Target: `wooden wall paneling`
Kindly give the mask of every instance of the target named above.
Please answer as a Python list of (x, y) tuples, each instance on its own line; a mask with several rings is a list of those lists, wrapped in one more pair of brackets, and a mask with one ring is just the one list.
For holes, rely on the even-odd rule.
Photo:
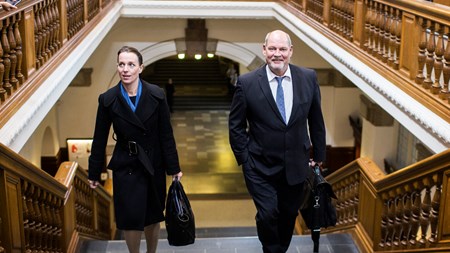
[(377, 236), (376, 228), (381, 226), (381, 219), (379, 215), (381, 212), (380, 208), (381, 204), (380, 200), (377, 197), (376, 193), (372, 187), (365, 177), (361, 176), (360, 181), (359, 197), (358, 214), (358, 220), (362, 225), (369, 236), (369, 238), (372, 238), (372, 244), (377, 241)]
[(331, 0), (324, 0), (323, 3), (323, 24), (328, 27), (330, 23), (331, 4)]
[(438, 240), (439, 242), (450, 243), (450, 221), (449, 217), (450, 209), (450, 205), (449, 201), (450, 197), (450, 170), (447, 170), (444, 174), (443, 181), (442, 196), (440, 206), (440, 213), (441, 211), (440, 219), (438, 222), (439, 226), (438, 231), (442, 231), (438, 234)]
[(365, 23), (366, 7), (363, 2), (363, 0), (356, 0), (355, 2), (354, 11), (355, 15), (354, 13), (353, 43), (354, 43), (360, 47), (362, 47), (364, 43), (364, 35)]
[(60, 38), (59, 39), (63, 45), (67, 42), (68, 38), (68, 23), (67, 12), (67, 8), (66, 4), (68, 0), (60, 0), (58, 1), (59, 19), (60, 25), (59, 34)]
[(419, 25), (415, 15), (404, 12), (402, 18), (402, 27), (401, 38), (403, 38), (401, 45), (400, 51), (399, 70), (404, 74), (413, 80), (417, 74), (418, 62), (418, 57), (420, 33), (420, 25)]
[(9, 223), (7, 222), (9, 218), (7, 214), (6, 195), (6, 183), (5, 176), (6, 172), (1, 167), (0, 170), (0, 252), (2, 253), (6, 253), (5, 249), (8, 241), (11, 241), (6, 237), (10, 234), (6, 232), (9, 231), (8, 227)]
[(22, 51), (24, 52), (23, 54), (22, 69), (26, 79), (36, 71), (36, 67), (35, 65), (36, 59), (35, 42), (34, 19), (34, 15), (33, 6), (29, 6), (31, 7), (25, 10), (24, 11), (24, 16), (22, 20), (22, 24), (19, 27), (21, 33), (23, 37), (22, 39), (23, 43), (23, 47)]
[(6, 252), (17, 253), (22, 253), (22, 245), (26, 245), (25, 244), (23, 233), (23, 226), (22, 207), (20, 185), (20, 180), (19, 178), (8, 173), (5, 173), (4, 176), (5, 191), (6, 201), (6, 205), (5, 209), (7, 218), (3, 221), (6, 234)]

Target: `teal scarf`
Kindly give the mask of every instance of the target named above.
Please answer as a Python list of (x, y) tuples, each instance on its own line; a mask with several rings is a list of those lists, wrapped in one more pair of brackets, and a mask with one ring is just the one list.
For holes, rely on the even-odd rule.
[(139, 81), (138, 88), (135, 103), (133, 104), (128, 94), (123, 86), (122, 82), (120, 82), (120, 86), (122, 95), (133, 112), (135, 112), (136, 108), (137, 108), (138, 104), (142, 91), (142, 84), (140, 80)]

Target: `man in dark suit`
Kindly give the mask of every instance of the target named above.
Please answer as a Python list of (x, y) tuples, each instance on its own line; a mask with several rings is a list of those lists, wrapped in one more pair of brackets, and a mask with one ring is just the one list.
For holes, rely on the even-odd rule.
[[(242, 165), (243, 172), (248, 190), (253, 199), (257, 210), (256, 221), (258, 236), (262, 244), (263, 252), (268, 253), (279, 253), (287, 251), (291, 240), (298, 211), (303, 201), (303, 190), (305, 178), (312, 173), (310, 166), (324, 162), (326, 145), (325, 136), (325, 129), (321, 107), (320, 91), (315, 71), (289, 64), (293, 49), (289, 35), (283, 31), (277, 30), (267, 34), (263, 48), (263, 53), (266, 59), (266, 64), (262, 67), (249, 73), (241, 75), (238, 79), (229, 117), (229, 135), (231, 147), (238, 163)], [(310, 159), (310, 150), (312, 146), (314, 159)]]

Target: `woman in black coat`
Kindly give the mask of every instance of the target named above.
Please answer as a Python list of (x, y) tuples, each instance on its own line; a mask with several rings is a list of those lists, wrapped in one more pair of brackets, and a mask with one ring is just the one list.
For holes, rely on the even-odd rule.
[(142, 232), (144, 230), (147, 246), (147, 253), (156, 253), (160, 224), (164, 219), (164, 214), (166, 191), (166, 174), (172, 175), (173, 179), (180, 179), (182, 174), (179, 164), (177, 151), (170, 120), (170, 114), (163, 89), (139, 79), (139, 75), (144, 68), (142, 56), (137, 49), (125, 46), (119, 50), (117, 60), (117, 70), (121, 80), (119, 84), (100, 95), (92, 147), (92, 151), (89, 161), (89, 182), (92, 189), (99, 185), (100, 176), (105, 160), (105, 150), (112, 123), (116, 143), (112, 157), (107, 167), (113, 171), (113, 192), (115, 215), (117, 228), (124, 231), (124, 236), (130, 253), (138, 253)]

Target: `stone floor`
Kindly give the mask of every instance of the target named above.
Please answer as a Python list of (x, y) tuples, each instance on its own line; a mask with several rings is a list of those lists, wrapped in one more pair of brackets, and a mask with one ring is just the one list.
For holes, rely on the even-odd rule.
[(228, 134), (228, 111), (220, 110), (196, 110), (194, 111), (175, 111), (172, 116), (172, 124), (177, 145), (180, 162), (184, 176), (182, 181), (185, 191), (194, 198), (240, 198), (248, 196), (240, 166), (237, 165), (233, 154), (229, 145)]
[[(261, 244), (255, 236), (248, 237), (230, 237), (208, 238), (197, 238), (194, 244), (183, 246), (170, 246), (166, 239), (160, 239), (157, 251), (157, 253), (262, 253)], [(358, 253), (360, 252), (353, 243), (349, 234), (330, 234), (328, 235), (322, 235), (320, 239), (319, 248), (319, 253)], [(89, 253), (102, 253), (106, 252), (111, 253), (127, 252), (126, 244), (120, 240), (114, 241), (92, 241), (84, 242), (80, 252)], [(294, 236), (287, 253), (313, 253), (313, 242), (309, 236)], [(140, 252), (145, 253), (145, 241), (141, 241), (141, 245)]]

